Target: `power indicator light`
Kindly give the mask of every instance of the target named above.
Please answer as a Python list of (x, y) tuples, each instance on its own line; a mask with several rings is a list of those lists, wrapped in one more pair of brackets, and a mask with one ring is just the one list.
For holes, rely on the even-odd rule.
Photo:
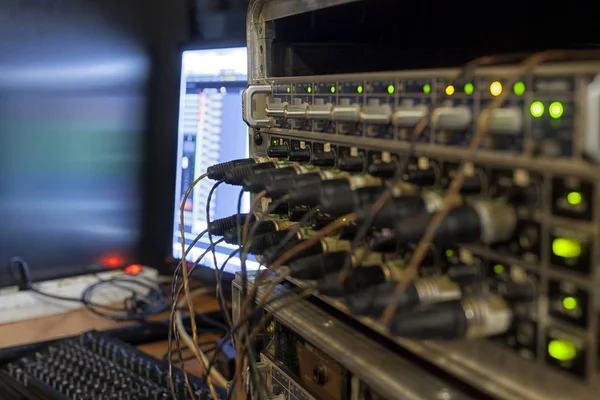
[(312, 87), (310, 86), (307, 87), (307, 92), (310, 93), (312, 93)]
[(359, 85), (357, 88), (357, 92), (359, 93), (363, 93), (364, 89), (362, 85)]
[(558, 102), (554, 102), (550, 104), (549, 109), (549, 113), (552, 118), (556, 119), (560, 118), (563, 114), (564, 110), (562, 103)]
[(568, 296), (563, 299), (562, 304), (565, 309), (571, 311), (576, 310), (578, 307), (578, 302), (576, 298), (569, 296)]
[(423, 87), (423, 91), (425, 94), (429, 94), (431, 91), (431, 85), (427, 84), (426, 83)]
[(526, 88), (524, 83), (519, 81), (520, 82), (516, 82), (513, 86), (513, 91), (515, 95), (520, 96), (524, 94)]
[(567, 202), (571, 205), (576, 206), (580, 204), (583, 200), (583, 196), (578, 192), (571, 192), (567, 194)]
[(131, 264), (124, 268), (124, 272), (127, 274), (132, 275), (137, 275), (142, 272), (143, 267), (141, 265), (137, 264)]
[(464, 85), (464, 91), (467, 95), (471, 95), (474, 91), (474, 85), (472, 83), (468, 83)]
[(390, 94), (394, 94), (395, 92), (395, 86), (393, 85), (389, 85), (387, 88), (388, 93)]
[(335, 93), (336, 91), (336, 87), (334, 86), (333, 85), (330, 89), (331, 94), (332, 93)]
[(494, 81), (496, 82), (491, 83), (490, 88), (490, 92), (492, 95), (493, 96), (499, 96), (502, 92), (503, 88), (501, 83), (498, 81)]
[(455, 252), (453, 250), (449, 249), (445, 251), (446, 256), (449, 258), (451, 258), (455, 256)]
[(582, 248), (581, 244), (577, 241), (572, 239), (562, 238), (555, 238), (552, 243), (552, 248), (553, 254), (559, 257), (569, 259), (576, 258), (580, 256), (582, 252)]
[(531, 103), (530, 110), (530, 112), (532, 116), (536, 118), (540, 118), (544, 113), (544, 106), (542, 102), (538, 101)]
[(291, 93), (291, 88), (289, 87), (287, 87), (286, 91), (288, 92), (286, 93)]
[(446, 95), (451, 96), (455, 93), (455, 89), (453, 85), (450, 85), (446, 87), (445, 91)]
[(110, 254), (103, 256), (99, 261), (99, 263), (107, 267), (113, 268), (117, 268), (122, 266), (124, 262), (125, 261), (123, 257), (117, 254)]
[(503, 274), (505, 272), (505, 268), (504, 266), (500, 264), (496, 264), (493, 269), (496, 274)]
[(573, 343), (563, 340), (551, 340), (548, 345), (548, 354), (553, 358), (559, 361), (567, 362), (575, 359), (577, 355), (577, 347)]

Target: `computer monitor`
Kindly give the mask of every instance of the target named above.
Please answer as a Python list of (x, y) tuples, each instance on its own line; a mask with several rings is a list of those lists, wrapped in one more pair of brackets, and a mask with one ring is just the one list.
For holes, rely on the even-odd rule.
[[(182, 53), (182, 65), (177, 156), (177, 168), (172, 255), (176, 259), (182, 259), (180, 225), (180, 205), (188, 186), (210, 166), (221, 162), (248, 157), (249, 150), (247, 126), (242, 119), (242, 92), (247, 86), (247, 53), (245, 47), (218, 48), (187, 50)], [(186, 247), (207, 227), (206, 210), (208, 194), (215, 182), (204, 178), (193, 190), (185, 205), (185, 237)], [(211, 220), (230, 216), (236, 213), (240, 188), (227, 185), (220, 185), (213, 195), (211, 201), (210, 216)], [(205, 235), (188, 254), (186, 261), (195, 262), (209, 245), (209, 236)], [(237, 247), (223, 243), (216, 246), (217, 263), (218, 268)], [(228, 262), (225, 271), (234, 272), (240, 269), (240, 260), (235, 257)], [(208, 253), (199, 265), (215, 267), (212, 255)], [(259, 265), (253, 257), (248, 257), (247, 269), (256, 269)], [(251, 200), (246, 196), (243, 201), (242, 212), (248, 212)]]

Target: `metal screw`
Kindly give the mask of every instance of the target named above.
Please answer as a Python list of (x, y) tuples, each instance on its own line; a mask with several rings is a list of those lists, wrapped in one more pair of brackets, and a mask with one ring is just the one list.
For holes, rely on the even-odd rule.
[(260, 132), (257, 132), (254, 136), (254, 142), (256, 146), (258, 146), (262, 145), (263, 141), (263, 138)]

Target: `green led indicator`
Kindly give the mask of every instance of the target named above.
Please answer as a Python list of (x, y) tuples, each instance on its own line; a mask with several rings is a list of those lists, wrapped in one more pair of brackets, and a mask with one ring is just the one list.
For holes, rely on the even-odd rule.
[(493, 269), (496, 274), (503, 274), (505, 270), (505, 268), (504, 266), (500, 264), (496, 264)]
[(310, 86), (307, 87), (307, 92), (310, 93), (312, 93), (312, 87)]
[(578, 305), (578, 302), (576, 298), (569, 296), (567, 297), (565, 297), (562, 302), (563, 306), (566, 310), (572, 311), (577, 309)]
[(454, 251), (449, 249), (450, 250), (446, 250), (445, 253), (447, 257), (451, 258), (455, 256), (455, 252)]
[(332, 93), (335, 93), (336, 91), (336, 87), (334, 86), (333, 85), (330, 89), (331, 94)]
[(474, 91), (474, 85), (472, 83), (468, 83), (464, 85), (464, 91), (467, 95), (471, 95)]
[(526, 88), (524, 83), (519, 81), (520, 82), (516, 82), (513, 86), (513, 92), (516, 94), (514, 95), (520, 96), (524, 94)]
[(393, 85), (389, 85), (387, 89), (388, 93), (390, 94), (394, 94), (395, 92), (395, 86)]
[(429, 94), (431, 91), (431, 85), (427, 84), (426, 83), (423, 87), (423, 91), (425, 94)]
[(287, 87), (286, 91), (287, 89), (287, 93), (291, 93), (291, 88), (289, 87)]
[(544, 113), (544, 107), (543, 103), (539, 101), (536, 101), (531, 104), (530, 108), (530, 112), (533, 117), (537, 118), (541, 117)]
[(581, 203), (583, 199), (582, 195), (578, 192), (571, 192), (567, 194), (567, 202), (571, 205), (575, 206), (581, 204)]
[(552, 248), (553, 254), (559, 257), (569, 259), (576, 258), (580, 256), (582, 252), (582, 248), (581, 243), (577, 241), (572, 239), (562, 238), (555, 238), (552, 243)]
[(577, 350), (576, 346), (572, 343), (568, 341), (562, 340), (552, 340), (548, 345), (548, 354), (553, 358), (557, 360), (565, 362), (570, 361), (576, 358), (577, 354)]
[(564, 110), (562, 103), (558, 102), (554, 102), (550, 104), (549, 109), (549, 113), (552, 118), (556, 119), (560, 118), (563, 114)]
[(360, 85), (357, 87), (357, 92), (359, 93), (363, 93), (364, 88), (362, 87), (364, 86)]

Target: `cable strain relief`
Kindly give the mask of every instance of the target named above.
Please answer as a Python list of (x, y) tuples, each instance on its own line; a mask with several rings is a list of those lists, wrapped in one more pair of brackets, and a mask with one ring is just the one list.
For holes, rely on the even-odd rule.
[(261, 254), (270, 248), (275, 246), (281, 242), (287, 234), (289, 232), (286, 230), (282, 230), (268, 233), (254, 237), (251, 242), (248, 251), (253, 254)]
[(238, 229), (234, 228), (227, 230), (223, 236), (224, 242), (230, 244), (237, 245), (239, 244), (238, 237)]
[(384, 283), (386, 280), (386, 275), (384, 270), (379, 266), (372, 266), (368, 267), (353, 268), (347, 277), (344, 283), (345, 294), (355, 293), (368, 288), (369, 287), (378, 285)]
[(321, 212), (337, 215), (341, 215), (349, 213), (354, 211), (355, 205), (355, 195), (352, 193), (348, 195), (343, 193), (339, 194), (330, 194), (325, 196), (321, 196), (320, 206)]
[(252, 165), (257, 162), (252, 158), (241, 159), (233, 160), (213, 165), (207, 168), (208, 178), (215, 180), (222, 180), (225, 176), (228, 171), (239, 166), (248, 165)]
[[(243, 223), (247, 217), (247, 214), (240, 214), (239, 217), (235, 215), (211, 221), (208, 225), (211, 235), (220, 236), (224, 236), (226, 232), (236, 227), (238, 219)], [(251, 214), (251, 222), (255, 221), (255, 216)]]
[(288, 192), (289, 198), (289, 204), (292, 206), (315, 206), (319, 204), (319, 200), (320, 196), (319, 194), (320, 184), (316, 183), (318, 184), (306, 185), (301, 187), (297, 187), (293, 188)]
[(219, 180), (223, 179), (225, 175), (228, 170), (234, 167), (233, 162), (229, 161), (231, 162), (227, 162), (214, 165), (207, 168), (208, 178), (214, 180)]
[(266, 173), (262, 173), (260, 174), (248, 176), (243, 179), (242, 184), (244, 190), (253, 193), (258, 193), (265, 189), (266, 185), (274, 179), (272, 174)]
[(242, 166), (236, 167), (227, 171), (223, 179), (224, 182), (231, 185), (241, 186), (243, 182), (244, 178), (251, 176), (254, 170), (252, 165)]

